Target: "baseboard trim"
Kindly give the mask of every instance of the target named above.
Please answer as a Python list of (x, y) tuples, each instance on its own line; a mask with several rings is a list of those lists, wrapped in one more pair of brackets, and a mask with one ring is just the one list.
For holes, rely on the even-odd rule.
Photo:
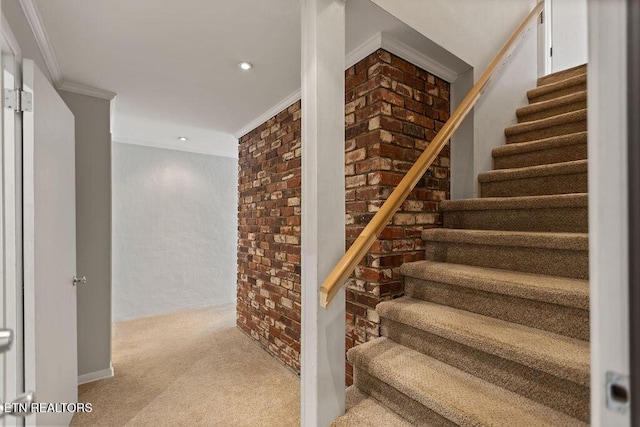
[(99, 371), (89, 373), (78, 376), (78, 385), (93, 382), (95, 381), (113, 377), (114, 375), (114, 369), (112, 364), (110, 362), (110, 367)]

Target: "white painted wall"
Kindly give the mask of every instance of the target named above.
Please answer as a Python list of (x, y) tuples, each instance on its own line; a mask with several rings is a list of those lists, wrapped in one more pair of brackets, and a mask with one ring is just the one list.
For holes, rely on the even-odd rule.
[(235, 301), (236, 286), (237, 188), (237, 159), (141, 146), (114, 142), (113, 146), (113, 320), (117, 321), (206, 306), (228, 304)]
[[(473, 68), (473, 81), (477, 80), (522, 20), (535, 6), (535, 0), (432, 0), (427, 2), (422, 0), (371, 0), (468, 64)], [(466, 141), (452, 144), (452, 198), (473, 197), (477, 186), (476, 174), (492, 169), (491, 149), (504, 144), (503, 129), (516, 122), (515, 109), (526, 104), (526, 91), (535, 87), (537, 75), (537, 44), (536, 29), (534, 24), (532, 30), (527, 34), (501, 74), (490, 86), (474, 110), (473, 145)]]

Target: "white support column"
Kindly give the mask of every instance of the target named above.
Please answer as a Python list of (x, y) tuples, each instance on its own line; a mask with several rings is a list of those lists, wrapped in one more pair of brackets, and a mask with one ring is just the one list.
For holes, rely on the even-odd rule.
[(629, 408), (618, 410), (607, 405), (607, 373), (614, 373), (627, 378), (630, 372), (629, 319), (629, 255), (628, 178), (627, 161), (628, 157), (627, 74), (627, 1), (588, 0), (589, 32), (588, 95), (588, 149), (590, 297), (591, 353), (591, 425), (605, 427), (626, 427), (631, 425)]
[(306, 427), (328, 427), (334, 419), (345, 412), (345, 291), (340, 292), (327, 310), (320, 307), (319, 286), (345, 251), (344, 116), (345, 24), (345, 0), (302, 0), (302, 200), (302, 309), (301, 378), (301, 424)]

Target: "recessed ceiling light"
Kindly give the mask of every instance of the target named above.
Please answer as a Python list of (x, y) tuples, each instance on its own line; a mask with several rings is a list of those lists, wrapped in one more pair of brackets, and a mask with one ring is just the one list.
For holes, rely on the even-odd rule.
[(186, 137), (179, 137), (178, 139), (181, 141), (186, 141), (189, 139)]
[(238, 62), (238, 67), (243, 70), (246, 71), (247, 71), (253, 68), (253, 66), (251, 63), (247, 62), (240, 62), (239, 64)]

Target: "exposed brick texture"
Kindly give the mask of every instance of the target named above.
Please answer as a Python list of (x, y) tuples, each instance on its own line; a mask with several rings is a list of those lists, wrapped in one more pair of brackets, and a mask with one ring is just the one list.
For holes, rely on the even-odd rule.
[(263, 347), (293, 369), (299, 372), (300, 362), (300, 230), (301, 214), (300, 201), (301, 193), (300, 102), (297, 102), (240, 139), (239, 144), (238, 276), (237, 315), (237, 324), (244, 331), (260, 342)]
[[(238, 326), (262, 344), (266, 349), (299, 372), (300, 328), (300, 106), (299, 101), (239, 140), (239, 207)], [(346, 71), (345, 151), (347, 247), (351, 244), (449, 117), (449, 84), (384, 50), (378, 50)], [(404, 262), (423, 259), (423, 243), (419, 235), (423, 229), (442, 225), (437, 203), (449, 197), (449, 150), (447, 146), (414, 190), (347, 283), (347, 318), (346, 349), (380, 336), (379, 320), (374, 308), (380, 301), (402, 295), (404, 290), (398, 267)], [(352, 382), (352, 368), (347, 364), (347, 384)]]
[[(346, 71), (346, 155), (346, 223), (347, 247), (353, 242), (449, 117), (449, 83), (383, 50), (379, 50)], [(374, 307), (381, 301), (403, 295), (403, 285), (399, 270), (402, 263), (424, 259), (424, 247), (420, 234), (423, 229), (442, 225), (437, 202), (449, 198), (449, 150), (447, 146), (410, 195), (347, 283), (347, 320), (346, 349), (380, 336), (380, 322)], [(347, 363), (347, 383), (351, 384), (352, 369)]]

